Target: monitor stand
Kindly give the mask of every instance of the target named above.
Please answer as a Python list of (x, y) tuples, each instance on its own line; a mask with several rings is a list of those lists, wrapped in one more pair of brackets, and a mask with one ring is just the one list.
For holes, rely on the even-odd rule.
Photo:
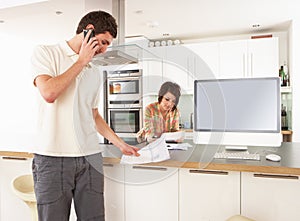
[(248, 147), (246, 146), (241, 146), (237, 145), (231, 146), (226, 145), (225, 148), (225, 150), (234, 151), (244, 151), (248, 150)]

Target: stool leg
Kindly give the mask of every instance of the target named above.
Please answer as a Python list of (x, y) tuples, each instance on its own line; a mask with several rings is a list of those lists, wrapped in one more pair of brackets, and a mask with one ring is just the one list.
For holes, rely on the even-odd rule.
[(29, 207), (31, 211), (32, 219), (32, 221), (38, 221), (37, 206), (36, 202), (26, 202)]

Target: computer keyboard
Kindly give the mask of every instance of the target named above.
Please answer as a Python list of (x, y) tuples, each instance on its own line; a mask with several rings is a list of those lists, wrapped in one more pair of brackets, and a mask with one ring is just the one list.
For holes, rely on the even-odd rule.
[(259, 161), (260, 160), (260, 156), (259, 154), (251, 153), (247, 152), (249, 151), (242, 151), (240, 152), (225, 152), (215, 153), (214, 158), (217, 159), (233, 159), (250, 160), (255, 160)]

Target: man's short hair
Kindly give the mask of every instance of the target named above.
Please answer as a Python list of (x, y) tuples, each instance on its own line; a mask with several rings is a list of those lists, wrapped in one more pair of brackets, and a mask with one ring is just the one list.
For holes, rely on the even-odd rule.
[(117, 34), (117, 24), (115, 18), (110, 14), (104, 11), (98, 10), (100, 11), (94, 11), (90, 12), (83, 17), (80, 21), (77, 28), (76, 33), (77, 34), (81, 33), (85, 28), (86, 30), (87, 25), (91, 24), (94, 26), (94, 30), (96, 35), (102, 33), (108, 32), (113, 36), (111, 37), (116, 38)]

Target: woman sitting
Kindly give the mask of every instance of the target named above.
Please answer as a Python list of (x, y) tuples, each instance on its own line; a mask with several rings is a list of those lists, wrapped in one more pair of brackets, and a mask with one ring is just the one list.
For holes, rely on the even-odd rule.
[(175, 83), (171, 82), (166, 82), (161, 85), (158, 96), (158, 102), (151, 103), (146, 107), (144, 117), (144, 126), (137, 134), (137, 139), (139, 143), (146, 141), (149, 142), (161, 136), (162, 133), (167, 132), (174, 132), (179, 131), (179, 123), (180, 115), (179, 111), (177, 107), (178, 102), (181, 95), (181, 90), (179, 85)]

